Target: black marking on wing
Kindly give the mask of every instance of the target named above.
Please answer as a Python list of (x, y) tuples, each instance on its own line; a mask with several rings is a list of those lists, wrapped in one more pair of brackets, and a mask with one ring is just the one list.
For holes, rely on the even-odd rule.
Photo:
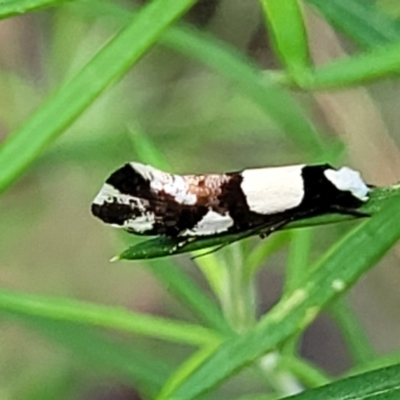
[(195, 205), (193, 206), (184, 205), (177, 203), (173, 197), (163, 192), (156, 193), (150, 189), (150, 181), (147, 180), (128, 163), (115, 172), (107, 179), (106, 183), (112, 186), (123, 194), (131, 196), (138, 200), (145, 211), (137, 209), (137, 202), (133, 202), (129, 205), (123, 204), (119, 204), (115, 198), (113, 202), (105, 202), (101, 205), (95, 204), (92, 205), (92, 213), (105, 222), (122, 226), (126, 220), (141, 216), (145, 213), (152, 213), (155, 217), (155, 222), (152, 228), (144, 232), (137, 232), (127, 228), (132, 233), (147, 235), (158, 235), (177, 236), (185, 230), (194, 228), (208, 212), (208, 207)]
[(163, 232), (162, 233), (168, 236), (179, 236), (179, 234), (189, 229), (193, 229), (202, 219), (208, 212), (208, 208), (203, 206), (186, 206), (182, 207), (181, 205), (177, 208), (167, 207), (165, 214), (162, 215)]
[(147, 180), (129, 164), (125, 164), (124, 166), (112, 173), (110, 177), (106, 181), (106, 183), (112, 186), (120, 192), (124, 194), (131, 195), (135, 197), (144, 197), (146, 198), (155, 196), (150, 189), (150, 182)]
[(242, 190), (241, 185), (243, 178), (240, 172), (228, 173), (230, 180), (221, 186), (221, 194), (218, 198), (220, 204), (219, 205), (217, 211), (223, 213), (228, 212), (235, 224), (227, 231), (232, 232), (237, 232), (254, 227), (267, 224), (271, 222), (272, 225), (278, 222), (283, 218), (287, 219), (285, 215), (281, 217), (279, 214), (271, 215), (263, 215), (250, 211), (245, 195)]
[(125, 221), (138, 217), (146, 213), (155, 215), (155, 222), (151, 229), (142, 232), (138, 232), (131, 229), (127, 228), (128, 232), (145, 235), (165, 235), (175, 237), (185, 230), (194, 228), (208, 212), (208, 207), (184, 206), (174, 206), (174, 203), (168, 202), (158, 202), (156, 207), (151, 202), (144, 212), (138, 210), (134, 204), (130, 205), (120, 204), (115, 200), (112, 202), (106, 202), (100, 205), (96, 204), (92, 204), (92, 213), (106, 223), (123, 226)]
[(228, 232), (237, 232), (248, 229), (256, 229), (263, 227), (268, 227), (283, 226), (292, 221), (319, 215), (331, 212), (338, 212), (355, 214), (354, 210), (361, 206), (363, 202), (355, 197), (348, 191), (341, 191), (331, 182), (327, 178), (324, 173), (328, 169), (335, 169), (328, 164), (320, 164), (322, 165), (306, 166), (302, 168), (302, 178), (304, 182), (304, 196), (300, 205), (289, 210), (269, 215), (260, 214), (250, 211), (246, 199), (246, 197), (242, 190), (241, 185), (243, 179), (240, 172), (227, 174), (232, 178), (221, 187), (221, 194), (218, 198), (220, 203), (218, 209), (222, 212), (227, 210), (234, 221), (234, 225), (230, 228)]
[(117, 203), (116, 199), (112, 202), (106, 202), (101, 205), (93, 203), (91, 207), (92, 214), (100, 219), (106, 223), (110, 224), (114, 224), (122, 226), (126, 220), (136, 217), (142, 214), (139, 210), (129, 205)]
[(350, 193), (352, 192), (339, 190), (332, 182), (327, 179), (324, 173), (327, 169), (336, 169), (328, 164), (322, 164), (324, 165), (305, 166), (302, 170), (302, 176), (304, 183), (305, 194), (301, 203), (298, 207), (299, 210), (316, 209), (321, 209), (320, 213), (329, 212), (332, 208), (339, 207), (350, 209), (358, 208), (364, 203)]
[(221, 189), (221, 193), (218, 197), (219, 202), (218, 207), (215, 211), (222, 213), (228, 212), (234, 223), (234, 229), (237, 230), (248, 226), (249, 222), (250, 211), (244, 194), (241, 188), (241, 184), (243, 180), (242, 176), (238, 173), (229, 173), (230, 178), (229, 181), (222, 185)]

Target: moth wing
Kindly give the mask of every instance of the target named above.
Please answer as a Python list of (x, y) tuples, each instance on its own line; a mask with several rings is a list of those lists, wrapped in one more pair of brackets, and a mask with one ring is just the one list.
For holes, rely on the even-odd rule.
[(183, 177), (166, 173), (146, 165), (135, 163), (130, 163), (117, 170), (109, 177), (92, 204), (92, 213), (105, 222), (137, 234), (154, 235), (163, 234), (175, 236), (193, 227), (207, 214), (208, 210), (206, 206), (196, 204), (197, 196), (187, 190), (187, 185)]

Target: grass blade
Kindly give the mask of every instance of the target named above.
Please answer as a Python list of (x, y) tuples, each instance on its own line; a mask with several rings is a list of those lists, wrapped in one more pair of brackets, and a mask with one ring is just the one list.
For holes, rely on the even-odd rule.
[(308, 390), (300, 394), (294, 396), (286, 397), (287, 400), (312, 400), (316, 399), (333, 400), (341, 400), (345, 399), (358, 400), (387, 400), (391, 399), (395, 400), (400, 398), (400, 364), (388, 367), (363, 374), (344, 379), (319, 388)]
[(36, 330), (53, 341), (72, 351), (74, 355), (85, 361), (96, 371), (116, 372), (126, 383), (135, 385), (138, 390), (149, 398), (154, 398), (172, 370), (173, 367), (160, 358), (154, 358), (150, 356), (148, 352), (137, 349), (115, 340), (107, 338), (98, 332), (93, 331), (92, 329), (63, 321), (59, 321), (51, 320), (36, 316), (19, 316), (12, 314), (2, 312), (1, 315), (11, 320), (21, 322)]
[(400, 41), (397, 42), (371, 50), (367, 53), (356, 55), (339, 60), (334, 61), (325, 66), (317, 68), (314, 73), (307, 77), (306, 81), (300, 84), (303, 89), (321, 89), (347, 87), (390, 76), (400, 72)]
[(400, 212), (400, 194), (382, 204), (382, 211), (355, 229), (331, 248), (306, 277), (301, 285), (283, 298), (261, 321), (253, 330), (246, 334), (234, 338), (223, 343), (213, 355), (199, 367), (192, 371), (192, 375), (180, 386), (171, 389), (171, 394), (175, 400), (190, 399), (208, 390), (237, 371), (266, 353), (271, 351), (278, 345), (305, 328), (319, 313), (327, 304), (354, 284), (361, 275), (374, 265), (383, 255), (400, 238), (400, 225), (394, 216)]
[(94, 57), (78, 74), (55, 93), (31, 118), (22, 128), (7, 138), (0, 148), (0, 192), (3, 191), (21, 175), (49, 145), (53, 141), (106, 89), (121, 78), (129, 69), (151, 46), (155, 44), (162, 32), (193, 4), (196, 0), (155, 0), (145, 5), (130, 24), (129, 24)]
[(305, 0), (310, 4), (316, 8), (330, 23), (347, 35), (352, 38), (363, 47), (369, 49), (392, 42), (400, 40), (400, 22), (388, 14), (382, 12), (377, 6), (375, 2), (360, 0)]
[(59, 5), (62, 3), (73, 1), (74, 0), (8, 0), (0, 3), (0, 20), (13, 16), (16, 16), (28, 13), (28, 12), (42, 9)]
[(224, 317), (220, 309), (186, 274), (181, 271), (174, 265), (166, 260), (161, 261), (154, 260), (146, 265), (157, 279), (163, 283), (174, 296), (180, 300), (180, 302), (190, 309), (199, 319), (212, 328), (226, 335), (232, 334), (232, 331)]
[(306, 31), (304, 24), (302, 9), (299, 1), (295, 0), (279, 1), (281, 0), (260, 0), (266, 19), (267, 28), (270, 28), (273, 38), (273, 42), (276, 49), (275, 53), (279, 55), (282, 62), (295, 79), (298, 74), (302, 74), (309, 71), (310, 63), (310, 57), (308, 49), (308, 43)]
[[(180, 24), (179, 26), (174, 26), (165, 31), (161, 39), (161, 43), (208, 66), (235, 83), (239, 90), (255, 103), (289, 138), (313, 155), (319, 155), (326, 144), (323, 138), (313, 125), (302, 109), (290, 95), (284, 89), (279, 86), (271, 75), (262, 75), (256, 65), (248, 58), (238, 51), (210, 35)], [(102, 11), (98, 7), (93, 11), (108, 15), (112, 15), (122, 21), (129, 18), (129, 10), (109, 4), (102, 4)], [(83, 6), (88, 5), (92, 9), (90, 2), (83, 2)]]
[(169, 320), (158, 317), (144, 315), (123, 309), (97, 305), (77, 300), (40, 296), (1, 289), (0, 294), (0, 311), (22, 316), (34, 316), (72, 323), (78, 323), (110, 328), (147, 336), (155, 338), (194, 345), (202, 345), (221, 340), (219, 336), (213, 331), (203, 327), (187, 323)]

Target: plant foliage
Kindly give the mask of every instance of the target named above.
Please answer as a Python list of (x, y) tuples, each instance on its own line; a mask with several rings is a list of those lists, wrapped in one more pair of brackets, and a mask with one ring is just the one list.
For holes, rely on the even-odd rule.
[[(229, 382), (240, 371), (251, 365), (270, 383), (268, 395), (263, 393), (245, 398), (336, 399), (398, 399), (400, 385), (399, 358), (395, 357), (388, 363), (376, 357), (373, 368), (364, 363), (371, 354), (370, 346), (343, 300), (344, 295), (362, 275), (372, 268), (400, 238), (400, 225), (394, 216), (400, 214), (400, 188), (394, 186), (389, 188), (374, 188), (369, 202), (361, 209), (372, 216), (359, 221), (310, 266), (310, 229), (294, 230), (351, 219), (345, 216), (331, 215), (299, 221), (288, 225), (283, 232), (251, 247), (248, 240), (230, 247), (231, 252), (238, 252), (234, 263), (228, 252), (207, 254), (194, 260), (220, 303), (213, 301), (191, 276), (179, 268), (170, 254), (174, 243), (163, 237), (132, 244), (116, 258), (127, 260), (139, 260), (193, 316), (194, 321), (188, 322), (142, 314), (124, 309), (67, 298), (31, 294), (15, 290), (0, 288), (0, 311), (5, 319), (20, 321), (68, 349), (96, 369), (111, 372), (134, 384), (144, 398), (187, 400), (199, 397), (211, 399), (221, 383)], [(118, 30), (90, 59), (43, 101), (33, 114), (0, 144), (0, 191), (4, 196), (21, 177), (29, 172), (50, 153), (55, 141), (83, 114), (130, 71), (134, 71), (142, 57), (159, 44), (209, 68), (226, 79), (235, 91), (248, 99), (289, 141), (302, 149), (306, 158), (314, 162), (338, 160), (343, 154), (343, 142), (330, 138), (316, 126), (293, 93), (300, 90), (307, 93), (359, 86), (364, 83), (398, 78), (400, 70), (400, 22), (381, 10), (375, 3), (362, 0), (258, 0), (275, 55), (282, 67), (277, 71), (265, 71), (246, 55), (215, 37), (180, 21), (183, 15), (195, 4), (195, 0), (152, 0), (134, 11), (109, 2), (46, 0), (9, 0), (0, 4), (0, 19), (65, 7), (74, 15), (112, 19)], [(354, 352), (356, 367), (367, 372), (334, 380), (302, 358), (295, 349), (300, 336), (319, 314), (330, 307)], [(291, 247), (282, 299), (266, 314), (256, 319), (254, 286), (257, 272), (271, 253), (287, 244), (290, 237)], [(318, 13), (356, 47), (354, 54), (317, 66), (313, 65), (305, 21), (305, 9)], [(100, 327), (166, 342), (184, 344), (191, 350), (183, 361), (174, 364), (140, 346), (126, 345), (108, 337)], [(132, 146), (143, 162), (168, 169), (161, 147), (145, 134), (136, 132), (132, 137)], [(245, 233), (198, 240), (181, 249), (177, 253), (192, 252), (242, 240), (258, 232)], [(284, 372), (305, 391), (288, 398), (289, 390), (280, 378)], [(159, 260), (142, 261), (162, 256), (167, 257)], [(92, 276), (100, 273), (94, 266)]]

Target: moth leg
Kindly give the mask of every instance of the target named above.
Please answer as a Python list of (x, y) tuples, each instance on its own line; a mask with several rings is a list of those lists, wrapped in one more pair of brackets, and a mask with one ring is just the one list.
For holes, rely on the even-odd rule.
[[(293, 216), (288, 216), (279, 221), (275, 222), (276, 223), (267, 222), (254, 227), (251, 231), (255, 234), (259, 233), (258, 234), (261, 239), (263, 239), (267, 237), (274, 232), (278, 230), (282, 227), (295, 219)], [(198, 255), (191, 257), (194, 259), (213, 253), (220, 250), (232, 242), (225, 242), (227, 243), (221, 244), (210, 250)]]
[(330, 207), (330, 211), (335, 212), (342, 214), (350, 215), (356, 217), (360, 218), (361, 217), (369, 217), (372, 215), (366, 212), (360, 211), (356, 209), (342, 207), (340, 206), (335, 205)]
[(290, 222), (294, 220), (293, 216), (289, 217), (286, 217), (281, 220), (271, 224), (271, 222), (265, 224), (261, 224), (253, 230), (258, 233), (260, 238), (264, 239), (274, 232), (278, 230)]

